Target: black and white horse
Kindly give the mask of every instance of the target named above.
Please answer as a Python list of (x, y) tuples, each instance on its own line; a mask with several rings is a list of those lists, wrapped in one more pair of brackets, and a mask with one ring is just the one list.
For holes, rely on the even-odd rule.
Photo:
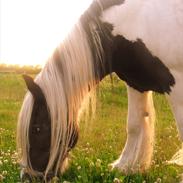
[(24, 76), (25, 81), (29, 91), (26, 95), (23, 103), (19, 118), (17, 136), (18, 147), (21, 151), (21, 163), (24, 173), (34, 176), (43, 176), (44, 178), (55, 175), (63, 171), (67, 161), (67, 156), (69, 152), (75, 145), (78, 139), (78, 123), (80, 110), (84, 100), (88, 95), (105, 76), (115, 72), (120, 78), (126, 82), (128, 91), (128, 118), (127, 139), (126, 144), (119, 159), (113, 163), (113, 167), (127, 173), (146, 170), (150, 166), (152, 157), (154, 140), (154, 109), (152, 97), (152, 91), (158, 92), (166, 95), (169, 100), (176, 119), (181, 139), (183, 140), (183, 117), (182, 113), (183, 105), (183, 17), (183, 4), (182, 0), (168, 0), (164, 1), (156, 0), (94, 0), (90, 6), (81, 17), (70, 33), (60, 45), (55, 50), (52, 56), (48, 59), (47, 63), (35, 80), (28, 76)]

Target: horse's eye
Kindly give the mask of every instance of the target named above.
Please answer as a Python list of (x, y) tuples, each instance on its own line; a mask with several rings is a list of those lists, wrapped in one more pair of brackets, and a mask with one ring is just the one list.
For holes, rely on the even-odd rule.
[(38, 133), (41, 131), (39, 127), (37, 127), (36, 130)]
[(41, 132), (41, 128), (37, 126), (34, 126), (32, 130), (33, 133), (36, 134), (37, 134)]

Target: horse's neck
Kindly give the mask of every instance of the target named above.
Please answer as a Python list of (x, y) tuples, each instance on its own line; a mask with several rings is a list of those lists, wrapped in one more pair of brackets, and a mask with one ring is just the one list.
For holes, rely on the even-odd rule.
[(92, 61), (95, 72), (95, 76), (98, 81), (102, 80), (106, 75), (111, 73), (111, 62), (112, 54), (111, 56), (112, 50), (112, 41), (113, 41), (111, 36), (112, 26), (109, 24), (105, 23), (100, 20), (100, 14), (96, 13), (97, 14), (92, 14), (97, 10), (92, 10), (93, 6), (92, 6), (81, 16), (80, 21), (84, 31), (85, 31), (87, 41), (91, 51), (92, 57)]

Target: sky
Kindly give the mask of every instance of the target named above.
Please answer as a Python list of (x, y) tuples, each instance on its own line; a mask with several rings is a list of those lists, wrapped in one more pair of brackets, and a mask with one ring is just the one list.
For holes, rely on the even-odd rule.
[(79, 17), (89, 5), (93, 0), (0, 0), (0, 63), (12, 64), (29, 65), (41, 65), (45, 63), (47, 59), (51, 54), (56, 47), (64, 38), (72, 27), (77, 21)]

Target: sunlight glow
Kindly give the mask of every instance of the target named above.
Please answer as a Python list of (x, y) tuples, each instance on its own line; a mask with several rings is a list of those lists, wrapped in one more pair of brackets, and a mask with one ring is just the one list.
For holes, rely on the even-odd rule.
[(4, 63), (8, 64), (33, 65), (44, 64), (47, 59), (52, 52), (55, 47), (61, 42), (72, 27), (79, 17), (89, 5), (93, 0), (30, 0), (0, 0), (0, 63), (4, 62)]

